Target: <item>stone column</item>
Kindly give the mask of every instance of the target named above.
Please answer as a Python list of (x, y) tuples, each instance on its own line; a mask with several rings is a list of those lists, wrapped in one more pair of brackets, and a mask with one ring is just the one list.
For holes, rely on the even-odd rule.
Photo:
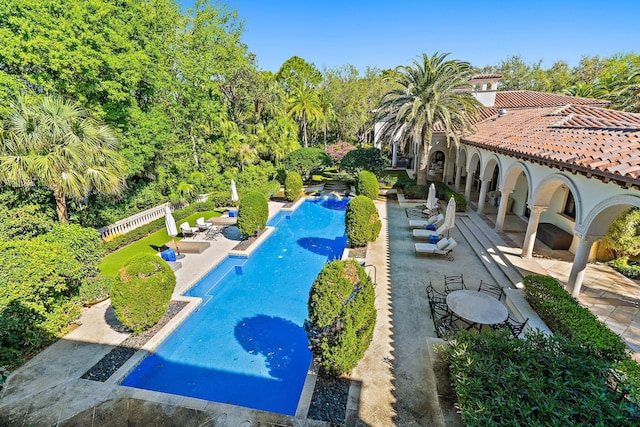
[(530, 258), (532, 255), (534, 245), (541, 213), (545, 211), (548, 206), (529, 206), (531, 212), (530, 215), (524, 240), (521, 257), (526, 258)]
[(392, 151), (392, 168), (396, 168), (397, 166), (397, 142), (395, 141), (393, 142)]
[(478, 214), (482, 214), (484, 210), (485, 200), (487, 195), (487, 191), (489, 184), (492, 180), (487, 180), (481, 179), (481, 185), (478, 203), (477, 212)]
[(499, 204), (495, 227), (494, 229), (497, 231), (501, 231), (503, 230), (505, 218), (509, 200), (509, 196), (513, 191), (514, 187), (510, 188), (501, 188), (501, 196)]
[(470, 196), (471, 190), (473, 183), (473, 178), (475, 174), (475, 170), (469, 170), (467, 174), (467, 178), (465, 188), (465, 198), (468, 202), (470, 200)]
[(458, 165), (460, 166), (456, 166), (456, 173), (454, 186), (457, 192), (458, 191), (459, 193), (460, 189), (461, 179), (463, 167), (462, 165)]
[(568, 281), (568, 287), (571, 291), (572, 295), (577, 298), (580, 292), (581, 287), (593, 243), (604, 237), (603, 236), (587, 235), (579, 233), (574, 231), (574, 233), (579, 239), (578, 247), (575, 254), (572, 267)]

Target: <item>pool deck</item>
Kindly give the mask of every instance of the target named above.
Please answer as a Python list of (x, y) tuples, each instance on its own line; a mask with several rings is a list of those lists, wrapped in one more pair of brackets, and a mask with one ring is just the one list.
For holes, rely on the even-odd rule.
[[(459, 242), (453, 263), (440, 256), (418, 257), (414, 254), (412, 237), (408, 225), (408, 208), (391, 199), (376, 202), (383, 224), (380, 238), (369, 247), (366, 260), (367, 268), (375, 276), (378, 317), (372, 345), (352, 374), (353, 384), (348, 406), (347, 426), (463, 426), (454, 408), (442, 402), (451, 393), (448, 380), (437, 367), (439, 362), (433, 346), (442, 343), (436, 336), (432, 322), (429, 318), (425, 287), (430, 281), (438, 288), (443, 288), (443, 275), (463, 273), (467, 284), (472, 286), (481, 280), (497, 282), (506, 287), (514, 287), (519, 274), (541, 273), (550, 275), (565, 283), (570, 270), (571, 254), (554, 251), (552, 259), (547, 248), (537, 242), (531, 259), (520, 259), (518, 242), (523, 235), (521, 219), (509, 215), (505, 233), (495, 234), (491, 228), (490, 213), (481, 217), (471, 211), (459, 216), (451, 235)], [(36, 356), (12, 374), (0, 398), (0, 425), (71, 426), (169, 425), (288, 426), (329, 426), (322, 422), (252, 410), (246, 408), (121, 386), (110, 380), (104, 383), (79, 379), (86, 371), (128, 336), (111, 328), (113, 313), (106, 301), (84, 310), (80, 326)], [(599, 264), (590, 264), (586, 272), (580, 300), (627, 341), (633, 351), (640, 352), (640, 285)], [(237, 242), (221, 235), (201, 254), (185, 254), (177, 271), (176, 297), (193, 284), (231, 251)], [(276, 213), (283, 205), (270, 202), (270, 215)], [(497, 255), (506, 264), (498, 268)]]

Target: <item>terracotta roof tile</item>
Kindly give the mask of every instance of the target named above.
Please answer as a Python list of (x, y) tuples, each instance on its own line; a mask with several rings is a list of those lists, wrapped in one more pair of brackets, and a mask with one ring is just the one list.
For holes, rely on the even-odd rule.
[(564, 106), (569, 104), (574, 105), (590, 105), (605, 106), (609, 105), (609, 101), (597, 99), (576, 97), (567, 95), (555, 94), (531, 91), (497, 91), (494, 108), (519, 108), (557, 106)]
[(502, 117), (495, 115), (478, 122), (474, 133), (463, 137), (464, 142), (489, 149), (547, 164), (553, 167), (567, 167), (581, 173), (598, 176), (604, 179), (617, 181), (621, 184), (640, 187), (640, 114), (622, 112), (585, 104), (579, 105), (552, 105), (544, 107), (511, 109)]
[(504, 76), (502, 74), (494, 73), (491, 74), (481, 74), (472, 76), (470, 80), (493, 79), (499, 79), (503, 77)]

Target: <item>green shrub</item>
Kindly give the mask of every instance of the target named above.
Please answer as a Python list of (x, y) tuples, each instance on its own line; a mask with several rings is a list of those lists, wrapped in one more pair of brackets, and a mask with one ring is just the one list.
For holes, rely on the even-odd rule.
[(523, 278), (523, 282), (525, 286), (525, 296), (528, 302), (553, 332), (578, 341), (590, 349), (597, 355), (609, 359), (613, 362), (623, 360), (628, 358), (626, 345), (619, 335), (613, 332), (585, 307), (580, 306), (577, 300), (569, 294), (557, 280), (548, 276), (536, 275), (530, 275)]
[(262, 193), (256, 192), (248, 192), (240, 199), (238, 213), (237, 226), (241, 233), (245, 235), (251, 236), (255, 235), (258, 231), (262, 230), (266, 227), (266, 223), (268, 219), (268, 202), (266, 198)]
[(413, 199), (426, 199), (428, 195), (429, 186), (426, 185), (424, 186), (417, 185), (412, 183), (408, 183), (403, 189), (403, 192), (406, 198)]
[(144, 254), (133, 257), (120, 271), (120, 280), (114, 283), (110, 291), (111, 302), (118, 320), (125, 326), (137, 334), (157, 323), (167, 311), (176, 282), (175, 275), (167, 263), (157, 256)]
[(108, 297), (111, 288), (117, 280), (117, 278), (109, 276), (100, 275), (95, 277), (90, 278), (81, 285), (79, 291), (79, 299), (81, 304), (89, 304)]
[(301, 148), (292, 152), (282, 163), (283, 167), (288, 171), (294, 171), (298, 172), (304, 181), (308, 181), (311, 175), (322, 170), (327, 167), (331, 166), (332, 162), (328, 154), (318, 148), (308, 147), (306, 148)]
[(608, 264), (617, 271), (624, 275), (626, 277), (633, 279), (640, 279), (640, 264), (629, 260), (625, 258), (618, 258), (608, 262)]
[(285, 196), (286, 200), (292, 202), (298, 199), (299, 196), (302, 191), (303, 185), (302, 179), (299, 173), (292, 171), (288, 172), (285, 180)]
[(17, 366), (22, 362), (22, 355), (34, 352), (49, 344), (52, 340), (66, 332), (69, 323), (77, 318), (80, 312), (80, 306), (74, 298), (83, 279), (83, 267), (65, 245), (35, 240), (0, 242), (0, 365)]
[(35, 205), (30, 205), (20, 206), (12, 209), (8, 209), (4, 206), (0, 204), (0, 217), (3, 219), (0, 222), (0, 240), (28, 240), (47, 232), (56, 222), (42, 213), (42, 207)]
[(230, 191), (213, 192), (209, 194), (207, 198), (207, 202), (210, 202), (216, 208), (223, 207), (227, 207), (234, 206), (234, 202), (231, 199), (231, 195)]
[(614, 252), (617, 258), (626, 258), (633, 256), (640, 255), (640, 208), (632, 207), (619, 216), (611, 225), (607, 233), (605, 240), (606, 246)]
[(272, 180), (255, 187), (255, 191), (262, 193), (267, 200), (271, 198), (280, 191), (281, 187), (280, 183), (276, 180)]
[(360, 247), (365, 245), (369, 242), (373, 242), (378, 238), (382, 225), (376, 208), (372, 200), (365, 196), (356, 196), (348, 204), (345, 214), (345, 230), (350, 242), (353, 247)]
[(340, 168), (355, 176), (362, 170), (367, 170), (379, 176), (382, 171), (390, 165), (388, 158), (378, 148), (360, 148), (346, 153), (340, 162)]
[(351, 371), (362, 358), (371, 342), (376, 321), (375, 294), (371, 279), (362, 267), (352, 260), (334, 261), (326, 265), (314, 281), (309, 294), (308, 307), (309, 319), (305, 324), (311, 350), (318, 365), (324, 374), (335, 377)]
[(364, 171), (359, 172), (356, 182), (356, 194), (365, 196), (375, 201), (378, 198), (379, 188), (378, 180), (374, 174), (368, 171), (364, 170)]
[(451, 197), (452, 196), (453, 196), (456, 203), (456, 212), (464, 212), (466, 211), (467, 203), (466, 199), (462, 196), (456, 192), (447, 188), (447, 189), (444, 194), (444, 198), (441, 200), (445, 200), (447, 203)]
[(81, 274), (86, 277), (90, 277), (95, 276), (98, 272), (98, 266), (105, 251), (104, 246), (99, 234), (95, 229), (83, 227), (75, 224), (55, 224), (50, 231), (38, 237), (38, 240), (63, 244), (73, 255), (76, 260), (78, 260), (83, 267)]
[(487, 331), (480, 334), (465, 332), (459, 334), (449, 350), (451, 376), (457, 396), (457, 403), (464, 426), (637, 426), (640, 421), (640, 406), (626, 399), (623, 394), (613, 392), (608, 383), (609, 362), (597, 356), (579, 342), (559, 335), (547, 336), (540, 332), (529, 333), (524, 340), (507, 340), (504, 331)]

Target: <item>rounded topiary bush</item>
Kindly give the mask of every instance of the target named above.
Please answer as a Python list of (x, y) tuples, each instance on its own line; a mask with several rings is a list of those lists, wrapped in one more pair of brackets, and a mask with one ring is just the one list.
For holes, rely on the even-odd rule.
[(120, 280), (116, 282), (110, 290), (111, 302), (118, 320), (136, 334), (157, 323), (167, 311), (176, 282), (175, 275), (167, 263), (157, 256), (148, 254), (144, 254), (133, 257), (120, 269)]
[(262, 230), (266, 227), (266, 223), (268, 219), (268, 202), (266, 198), (262, 193), (256, 192), (247, 192), (241, 199), (239, 204), (238, 213), (237, 226), (241, 233), (251, 236), (255, 235), (258, 231)]
[(285, 196), (286, 200), (292, 202), (296, 200), (299, 196), (302, 190), (303, 184), (300, 174), (294, 171), (290, 171), (292, 172), (288, 172), (285, 181)]
[(319, 274), (313, 284), (309, 294), (308, 307), (309, 320), (305, 322), (305, 327), (314, 359), (324, 374), (335, 377), (339, 376), (352, 370), (362, 358), (371, 342), (376, 321), (375, 294), (371, 278), (359, 264), (353, 260), (338, 260), (327, 264)]
[(376, 208), (372, 200), (365, 196), (360, 195), (353, 198), (348, 204), (345, 215), (345, 231), (353, 247), (360, 247), (365, 245), (369, 242), (373, 242), (378, 238), (382, 225)]
[(372, 172), (366, 171), (360, 171), (357, 177), (356, 184), (356, 194), (365, 196), (375, 201), (378, 197), (379, 190), (379, 186), (378, 181), (376, 177)]

